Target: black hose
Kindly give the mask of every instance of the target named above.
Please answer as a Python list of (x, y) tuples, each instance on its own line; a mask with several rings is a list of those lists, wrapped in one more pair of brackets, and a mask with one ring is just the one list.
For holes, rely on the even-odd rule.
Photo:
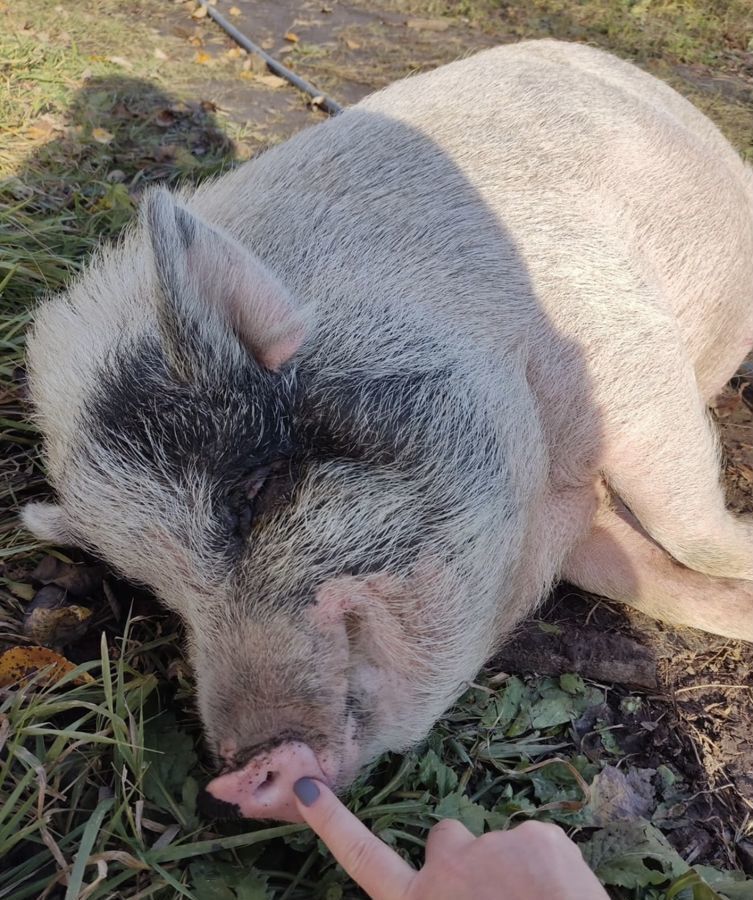
[(248, 52), (259, 55), (265, 62), (272, 72), (288, 81), (298, 89), (316, 100), (316, 105), (331, 115), (334, 115), (342, 111), (342, 107), (336, 102), (319, 91), (312, 85), (277, 61), (249, 39), (205, 0), (197, 0), (205, 8), (208, 14), (231, 38)]

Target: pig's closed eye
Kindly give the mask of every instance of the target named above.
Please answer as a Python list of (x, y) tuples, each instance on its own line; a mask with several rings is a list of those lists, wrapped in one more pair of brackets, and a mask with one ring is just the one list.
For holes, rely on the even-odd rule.
[(272, 495), (278, 493), (276, 489), (289, 465), (287, 459), (254, 468), (244, 479), (243, 483), (234, 490), (228, 498), (224, 516), (227, 527), (237, 537), (244, 540), (249, 536), (255, 518), (271, 504), (264, 501), (268, 494)]
[(250, 479), (246, 484), (245, 493), (247, 500), (252, 501), (261, 491), (272, 470), (272, 465), (260, 467), (253, 472)]

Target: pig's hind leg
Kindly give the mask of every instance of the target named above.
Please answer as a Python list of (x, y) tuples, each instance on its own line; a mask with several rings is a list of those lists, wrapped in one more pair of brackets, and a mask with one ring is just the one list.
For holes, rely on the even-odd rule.
[(601, 470), (611, 490), (621, 499), (650, 537), (678, 562), (699, 573), (725, 578), (753, 581), (753, 520), (736, 516), (726, 508), (722, 486), (719, 446), (716, 433), (697, 383), (695, 373), (676, 332), (670, 327), (655, 333), (648, 346), (627, 357), (622, 372), (614, 371), (611, 382), (614, 395), (603, 397), (602, 408), (607, 410), (605, 422), (605, 451)]
[(689, 626), (727, 637), (753, 642), (753, 586), (751, 582), (708, 576), (680, 565), (652, 540), (622, 503), (605, 497), (595, 518), (591, 532), (571, 551), (561, 574), (564, 579), (592, 593), (625, 603), (654, 618), (676, 625)]

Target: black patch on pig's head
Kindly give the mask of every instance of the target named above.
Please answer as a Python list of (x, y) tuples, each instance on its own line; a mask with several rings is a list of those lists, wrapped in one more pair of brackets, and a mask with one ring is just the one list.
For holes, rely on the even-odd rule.
[(244, 541), (249, 537), (253, 526), (259, 521), (268, 518), (292, 502), (295, 488), (301, 475), (301, 461), (293, 457), (278, 459), (266, 465), (260, 466), (247, 473), (240, 484), (228, 490), (223, 507), (226, 522), (237, 537)]
[(206, 375), (185, 383), (174, 380), (156, 341), (146, 338), (132, 349), (119, 352), (101, 372), (91, 411), (93, 437), (101, 442), (122, 446), (123, 437), (136, 449), (140, 458), (156, 470), (177, 474), (193, 465), (225, 480), (232, 480), (255, 466), (293, 455), (292, 419), (295, 397), (294, 376), (272, 372), (258, 366), (250, 359), (244, 367), (216, 366), (208, 361)]
[(307, 443), (318, 458), (337, 458), (364, 461), (375, 465), (401, 463), (409, 465), (424, 457), (432, 449), (426, 445), (421, 421), (430, 397), (436, 398), (450, 376), (449, 370), (433, 370), (392, 374), (374, 378), (365, 377), (361, 372), (344, 373), (331, 380), (319, 381), (314, 372), (309, 373), (304, 370), (301, 381), (305, 392), (301, 412), (301, 429)]
[[(117, 348), (101, 370), (90, 406), (85, 450), (95, 465), (101, 448), (148, 471), (153, 479), (178, 485), (188, 484), (199, 475), (208, 480), (219, 505), (217, 520), (231, 531), (238, 528), (251, 500), (251, 509), (268, 507), (285, 477), (290, 481), (291, 460), (299, 450), (299, 440), (294, 431), (294, 413), (298, 388), (295, 371), (289, 370), (278, 373), (262, 367), (249, 355), (244, 365), (226, 363), (211, 356), (215, 349), (206, 346), (206, 364), (187, 381), (177, 379), (156, 338), (144, 337), (137, 344)], [(267, 468), (271, 470), (253, 497), (249, 495)]]

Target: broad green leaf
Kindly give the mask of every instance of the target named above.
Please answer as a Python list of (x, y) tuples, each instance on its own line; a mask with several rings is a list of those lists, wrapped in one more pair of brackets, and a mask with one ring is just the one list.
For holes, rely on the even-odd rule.
[(483, 833), (486, 819), (486, 810), (481, 806), (473, 802), (465, 795), (454, 793), (446, 796), (435, 808), (435, 814), (442, 818), (452, 818), (460, 821), (477, 837)]
[(518, 678), (513, 676), (506, 681), (503, 690), (495, 696), (485, 711), (482, 720), (482, 725), (498, 730), (504, 734), (518, 713), (525, 690), (523, 682)]
[[(660, 832), (645, 820), (617, 822), (595, 833), (590, 840), (579, 845), (586, 861), (603, 883), (631, 889), (661, 884), (677, 878), (688, 871), (688, 866)], [(652, 862), (652, 867), (647, 866), (647, 862)]]
[(532, 726), (537, 729), (548, 728), (570, 722), (575, 713), (570, 697), (565, 692), (561, 692), (560, 696), (546, 698), (539, 701), (531, 708), (530, 713)]
[(692, 868), (703, 880), (709, 886), (720, 895), (731, 900), (753, 900), (753, 879), (749, 878), (741, 871), (732, 871), (718, 870), (708, 866), (696, 865)]
[(454, 770), (444, 763), (434, 750), (430, 749), (423, 755), (419, 761), (418, 773), (421, 784), (434, 789), (440, 799), (455, 790), (458, 783), (458, 777)]
[(584, 694), (586, 687), (584, 681), (578, 674), (563, 674), (559, 679), (559, 683), (561, 688), (568, 693), (573, 695), (578, 694)]
[[(143, 778), (143, 789), (146, 797), (164, 809), (174, 811), (177, 799), (183, 797), (184, 786), (190, 772), (195, 766), (197, 762), (193, 738), (178, 728), (174, 714), (166, 711), (146, 724), (144, 729), (145, 759), (150, 764)], [(190, 799), (190, 788), (186, 799)]]

